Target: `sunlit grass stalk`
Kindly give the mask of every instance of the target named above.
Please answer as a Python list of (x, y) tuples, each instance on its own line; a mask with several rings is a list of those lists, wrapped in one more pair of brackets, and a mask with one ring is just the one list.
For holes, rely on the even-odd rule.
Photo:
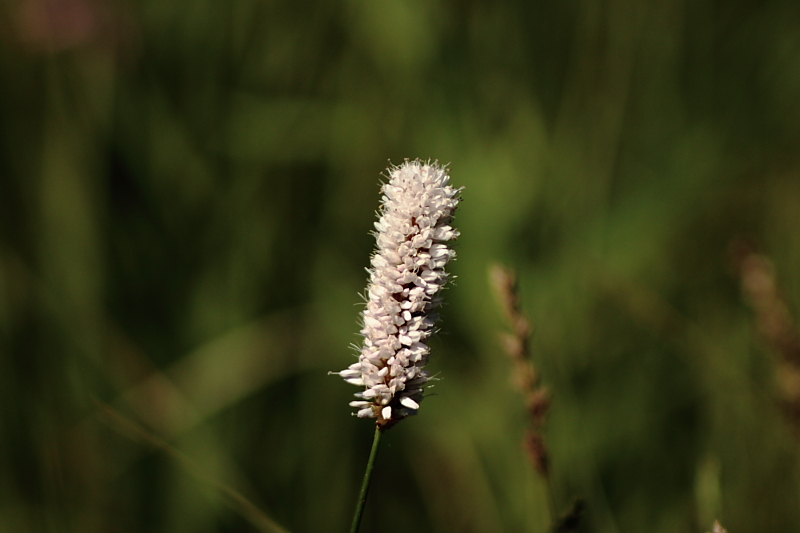
[(198, 462), (192, 459), (140, 424), (126, 417), (110, 406), (98, 400), (94, 400), (98, 410), (97, 414), (100, 419), (109, 426), (127, 437), (162, 451), (179, 463), (187, 473), (205, 485), (217, 490), (224, 497), (223, 502), (248, 521), (259, 531), (263, 533), (290, 533), (238, 491), (230, 485), (209, 474)]

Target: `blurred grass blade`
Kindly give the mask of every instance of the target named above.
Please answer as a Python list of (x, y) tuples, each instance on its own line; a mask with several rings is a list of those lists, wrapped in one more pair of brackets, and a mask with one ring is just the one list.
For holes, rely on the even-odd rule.
[(162, 451), (177, 461), (185, 471), (199, 481), (215, 489), (225, 496), (224, 501), (232, 509), (248, 521), (260, 531), (267, 533), (290, 533), (279, 525), (234, 488), (227, 484), (209, 475), (193, 460), (139, 424), (120, 413), (112, 407), (98, 400), (94, 400), (98, 410), (98, 418), (107, 425), (121, 434), (140, 443)]

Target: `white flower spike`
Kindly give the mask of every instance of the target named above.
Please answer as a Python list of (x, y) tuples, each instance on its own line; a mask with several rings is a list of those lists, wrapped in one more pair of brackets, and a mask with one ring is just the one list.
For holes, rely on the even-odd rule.
[(461, 190), (450, 186), (447, 168), (434, 163), (406, 160), (402, 165), (388, 168), (389, 181), (382, 186), (382, 205), (376, 227), (377, 250), (372, 255), (366, 308), (362, 313), (363, 346), (357, 362), (338, 374), (350, 384), (366, 387), (364, 391), (356, 394), (359, 400), (350, 403), (360, 418), (377, 418), (378, 425), (385, 428), (418, 411), (429, 375), (424, 369), (430, 350), (424, 341), (433, 334), (437, 316), (431, 312), (442, 303), (438, 294), (449, 278), (444, 269), (447, 262), (455, 257), (455, 252), (446, 244), (460, 235), (450, 224)]

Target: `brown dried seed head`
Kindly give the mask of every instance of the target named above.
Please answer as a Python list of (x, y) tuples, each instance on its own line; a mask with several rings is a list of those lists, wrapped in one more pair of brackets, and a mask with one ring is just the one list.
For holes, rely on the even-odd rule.
[(549, 477), (549, 456), (542, 436), (538, 433), (532, 430), (528, 430), (525, 434), (523, 444), (526, 451), (535, 469), (544, 477)]

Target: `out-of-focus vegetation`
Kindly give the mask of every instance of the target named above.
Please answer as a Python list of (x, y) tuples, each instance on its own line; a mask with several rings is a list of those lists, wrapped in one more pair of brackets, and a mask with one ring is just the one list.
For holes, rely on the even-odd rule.
[(441, 377), (418, 415), (390, 430), (383, 440), (361, 531), (545, 532), (550, 522), (547, 488), (528, 463), (521, 441), (527, 422), (523, 398), (512, 385), (511, 364), (496, 341), (504, 325), (487, 281), (488, 266), (495, 260), (518, 269), (524, 309), (534, 328), (533, 360), (554, 397), (546, 425), (555, 507), (564, 513), (577, 497), (587, 502), (580, 532), (706, 532), (717, 517), (731, 533), (800, 530), (800, 436), (786, 414), (796, 370), (765, 337), (740, 287), (739, 251), (749, 249), (769, 256), (789, 318), (800, 308), (800, 4), (793, 0), (711, 2), (666, 0), (409, 1), (5, 0), (0, 3), (0, 532), (131, 532), (346, 531), (371, 441), (372, 424), (352, 418), (347, 403), (357, 389), (327, 374), (352, 362), (360, 293), (365, 283), (379, 176), (389, 161), (418, 157), (450, 162), (453, 184), (466, 186), (456, 222), (462, 234), (431, 367)]

